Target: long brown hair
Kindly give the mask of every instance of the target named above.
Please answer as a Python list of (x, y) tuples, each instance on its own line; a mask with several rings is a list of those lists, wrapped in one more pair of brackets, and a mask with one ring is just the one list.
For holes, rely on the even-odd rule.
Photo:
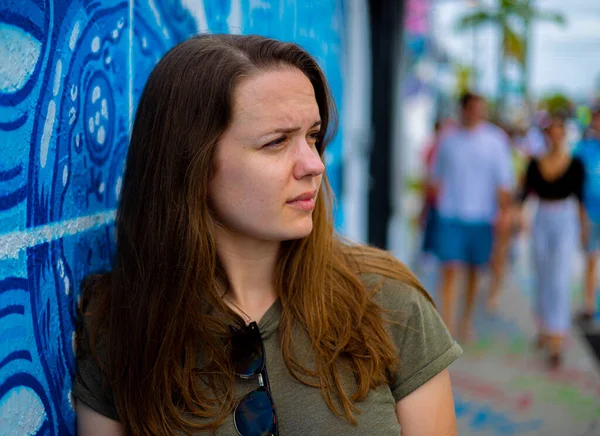
[[(256, 36), (200, 35), (172, 48), (153, 69), (139, 102), (129, 148), (116, 223), (117, 252), (113, 271), (91, 282), (85, 291), (85, 300), (94, 299), (94, 310), (86, 312), (90, 323), (90, 346), (113, 391), (116, 407), (127, 434), (172, 434), (176, 431), (216, 430), (234, 407), (234, 376), (230, 361), (230, 342), (228, 324), (244, 322), (220, 299), (227, 288), (227, 277), (217, 257), (213, 231), (214, 223), (207, 198), (207, 187), (213, 172), (213, 158), (218, 140), (231, 121), (233, 92), (240, 81), (263, 70), (291, 66), (303, 72), (312, 83), (320, 111), (323, 140), (317, 145), (321, 156), (336, 127), (336, 112), (326, 80), (316, 61), (297, 45)], [(344, 243), (334, 233), (331, 216), (331, 193), (325, 177), (313, 215), (313, 232), (304, 239), (283, 243), (274, 279), (283, 309), (279, 329), (283, 358), (292, 375), (304, 383), (312, 376), (319, 380), (312, 385), (320, 389), (331, 411), (355, 423), (356, 402), (365, 399), (370, 389), (387, 382), (390, 371), (398, 364), (397, 353), (382, 320), (382, 312), (359, 279), (360, 272), (377, 272), (421, 288), (414, 276), (389, 254), (372, 248)], [(313, 344), (317, 370), (313, 372), (299, 363), (293, 344), (294, 332), (303, 328)], [(357, 392), (344, 392), (340, 382), (341, 360), (348, 361), (357, 381)], [(201, 425), (194, 418), (208, 418)]]

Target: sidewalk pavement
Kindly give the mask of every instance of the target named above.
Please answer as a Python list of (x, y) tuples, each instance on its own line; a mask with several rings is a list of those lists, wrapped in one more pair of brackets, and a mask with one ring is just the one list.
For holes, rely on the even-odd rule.
[[(485, 305), (488, 278), (484, 277), (479, 294), (475, 318), (475, 340), (469, 345), (464, 346), (464, 355), (450, 367), (454, 393), (459, 435), (464, 436), (542, 435), (547, 436), (600, 436), (600, 367), (578, 328), (574, 328), (566, 342), (566, 349), (562, 368), (554, 371), (547, 369), (543, 353), (534, 349), (533, 344), (536, 332), (530, 309), (530, 295), (532, 291), (533, 279), (528, 261), (526, 241), (522, 240), (517, 258), (507, 275), (498, 311), (494, 314), (486, 314)], [(430, 265), (423, 268), (419, 276), (427, 290), (436, 298), (437, 265)], [(581, 286), (574, 280), (574, 309), (580, 307)], [(460, 315), (462, 289), (457, 289), (457, 310)], [(578, 278), (581, 271), (581, 259), (577, 259)]]

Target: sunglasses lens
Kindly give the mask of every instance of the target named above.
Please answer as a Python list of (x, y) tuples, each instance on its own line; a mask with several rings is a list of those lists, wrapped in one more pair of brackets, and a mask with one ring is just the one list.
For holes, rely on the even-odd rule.
[(258, 327), (253, 323), (242, 331), (237, 331), (232, 336), (232, 362), (234, 367), (235, 373), (243, 377), (250, 377), (258, 373), (262, 370), (264, 362), (262, 342), (258, 331)]
[(242, 399), (235, 411), (235, 423), (238, 433), (243, 436), (270, 436), (277, 435), (276, 417), (273, 402), (267, 390), (261, 387), (256, 390), (251, 392)]

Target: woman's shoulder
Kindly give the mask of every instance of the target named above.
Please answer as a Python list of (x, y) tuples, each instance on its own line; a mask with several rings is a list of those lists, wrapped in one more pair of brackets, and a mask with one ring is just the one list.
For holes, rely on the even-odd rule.
[(372, 293), (373, 297), (384, 310), (397, 311), (403, 311), (410, 314), (423, 310), (423, 306), (428, 307), (435, 307), (430, 295), (422, 288), (418, 287), (411, 283), (406, 282), (396, 278), (388, 277), (382, 274), (374, 273), (366, 273), (360, 275), (361, 280), (365, 286), (368, 292)]
[(78, 311), (81, 321), (87, 322), (89, 318), (97, 313), (106, 302), (108, 296), (107, 287), (110, 286), (110, 273), (105, 274), (96, 274), (88, 276), (82, 281), (80, 297), (78, 303)]
[[(108, 298), (107, 288), (110, 278), (110, 274), (98, 275), (88, 276), (82, 283), (80, 296), (77, 309), (76, 329), (77, 345), (78, 354), (93, 354), (97, 357), (98, 353), (102, 354), (106, 342), (103, 338), (103, 331), (100, 327), (107, 314)], [(90, 347), (90, 338), (95, 345), (94, 347)]]
[(428, 294), (424, 290), (404, 281), (377, 274), (366, 274), (361, 277), (367, 288), (374, 292), (374, 298), (383, 310), (382, 317), (396, 348), (400, 361), (400, 367), (392, 375), (390, 385), (395, 400), (399, 401), (414, 391), (445, 369), (462, 354), (462, 350), (450, 334)]
[(373, 295), (384, 308), (410, 305), (422, 301), (428, 301), (431, 305), (433, 302), (415, 275), (406, 265), (396, 258), (388, 251), (365, 245), (344, 245), (342, 250), (346, 257), (348, 266), (360, 279), (368, 292)]

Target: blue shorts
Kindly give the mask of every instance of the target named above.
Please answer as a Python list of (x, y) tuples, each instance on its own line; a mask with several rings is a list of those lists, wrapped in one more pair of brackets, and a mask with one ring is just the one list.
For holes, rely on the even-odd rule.
[(454, 219), (441, 218), (438, 220), (437, 237), (437, 255), (442, 263), (456, 262), (478, 267), (486, 265), (489, 261), (492, 250), (494, 236), (494, 232), (491, 223), (467, 223)]
[(600, 253), (600, 222), (589, 222), (589, 233), (588, 240), (586, 246), (586, 252), (591, 254), (592, 253)]

